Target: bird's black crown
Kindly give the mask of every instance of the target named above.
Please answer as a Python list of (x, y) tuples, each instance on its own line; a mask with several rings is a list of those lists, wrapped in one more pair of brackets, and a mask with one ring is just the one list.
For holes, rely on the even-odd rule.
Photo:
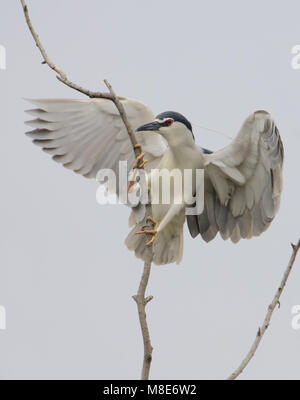
[(191, 123), (181, 114), (177, 112), (171, 111), (168, 111), (161, 113), (155, 117), (158, 119), (162, 120), (166, 118), (171, 118), (175, 121), (177, 121), (183, 123), (191, 132), (193, 135), (192, 127)]

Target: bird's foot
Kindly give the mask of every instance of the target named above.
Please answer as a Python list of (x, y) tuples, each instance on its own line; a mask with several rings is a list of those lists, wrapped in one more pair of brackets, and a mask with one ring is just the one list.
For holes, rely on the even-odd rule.
[(143, 168), (144, 166), (148, 161), (146, 160), (144, 160), (145, 153), (142, 150), (142, 145), (138, 144), (137, 143), (134, 147), (135, 149), (139, 149), (140, 153), (141, 154), (137, 156), (134, 164), (133, 165), (133, 169), (139, 168)]
[(141, 234), (148, 234), (152, 235), (151, 239), (146, 243), (146, 246), (149, 246), (154, 242), (156, 234), (157, 234), (157, 231), (155, 230), (142, 230), (136, 233)]
[(146, 243), (146, 246), (150, 246), (154, 241), (157, 234), (156, 225), (157, 227), (157, 222), (151, 217), (147, 217), (146, 221), (151, 221), (153, 225), (153, 229), (145, 229), (146, 227), (145, 228), (144, 226), (142, 230), (137, 232), (139, 234), (147, 234), (152, 235), (151, 239)]
[[(136, 150), (136, 148), (139, 149), (140, 153), (141, 154), (137, 156), (132, 168), (135, 170), (138, 168), (143, 168), (144, 166), (148, 161), (144, 159), (145, 154), (142, 150), (142, 146), (140, 144), (136, 144), (134, 147)], [(134, 180), (135, 179), (131, 179), (128, 184), (127, 191), (129, 193), (130, 193), (135, 182)], [(134, 178), (135, 178), (136, 175), (136, 171), (134, 171)]]

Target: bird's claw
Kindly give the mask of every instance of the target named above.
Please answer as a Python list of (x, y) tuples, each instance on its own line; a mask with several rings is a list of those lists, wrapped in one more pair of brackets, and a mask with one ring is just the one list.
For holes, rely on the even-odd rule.
[(154, 242), (156, 234), (157, 234), (157, 231), (155, 230), (142, 230), (137, 232), (139, 234), (148, 234), (152, 235), (151, 239), (146, 243), (146, 246), (149, 246)]
[[(132, 168), (134, 170), (143, 168), (148, 161), (144, 159), (145, 154), (146, 153), (142, 152), (142, 147), (140, 144), (136, 144), (134, 147), (135, 149), (139, 149), (140, 153), (138, 156), (137, 156)], [(135, 182), (133, 179), (129, 181), (127, 191), (129, 194)], [(136, 176), (136, 173), (135, 174)]]
[(142, 145), (140, 144), (136, 144), (134, 147), (134, 149), (139, 149), (140, 154), (137, 156), (135, 162), (133, 166), (133, 169), (138, 168), (143, 168), (144, 166), (148, 161), (144, 159), (145, 154), (142, 149)]
[(146, 160), (144, 160), (145, 153), (143, 151), (141, 154), (137, 156), (135, 161), (133, 165), (133, 169), (139, 168), (143, 168), (144, 166), (148, 161)]
[(151, 239), (146, 243), (146, 246), (150, 246), (154, 241), (157, 234), (157, 230), (155, 229), (157, 224), (157, 222), (151, 217), (147, 217), (146, 221), (151, 221), (153, 224), (153, 229), (145, 229), (145, 227), (140, 231), (136, 232), (139, 234), (148, 234), (152, 235)]
[(149, 160), (142, 160), (142, 161), (138, 166), (138, 168), (143, 168), (144, 166), (148, 161)]

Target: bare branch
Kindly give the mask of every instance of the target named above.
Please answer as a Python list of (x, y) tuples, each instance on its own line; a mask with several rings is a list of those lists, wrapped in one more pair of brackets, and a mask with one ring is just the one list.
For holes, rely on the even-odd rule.
[(144, 267), (142, 278), (139, 287), (137, 295), (133, 296), (133, 299), (136, 301), (137, 305), (140, 323), (143, 338), (144, 346), (144, 358), (141, 379), (145, 380), (149, 380), (149, 375), (152, 358), (152, 353), (153, 349), (151, 344), (148, 326), (147, 327), (146, 313), (145, 308), (148, 302), (154, 298), (151, 296), (145, 298), (145, 293), (147, 286), (150, 274), (151, 268), (151, 263), (145, 262)]
[(136, 157), (139, 153), (139, 149), (134, 147), (137, 143), (134, 132), (129, 122), (122, 103), (121, 104), (122, 97), (118, 97), (114, 92), (110, 84), (106, 79), (104, 81), (109, 90), (109, 93), (99, 92), (95, 92), (85, 89), (74, 83), (70, 81), (67, 77), (66, 73), (64, 72), (52, 62), (47, 53), (40, 40), (38, 35), (33, 26), (29, 15), (28, 8), (26, 4), (25, 0), (20, 0), (22, 5), (26, 21), (33, 38), (42, 56), (44, 61), (42, 63), (47, 65), (58, 74), (57, 79), (63, 83), (71, 88), (80, 92), (86, 95), (91, 98), (104, 98), (113, 101), (117, 108), (124, 123), (133, 146)]
[(267, 313), (262, 325), (258, 329), (255, 339), (249, 351), (244, 359), (240, 365), (227, 379), (232, 380), (236, 379), (243, 371), (253, 357), (259, 345), (262, 338), (270, 323), (271, 318), (276, 306), (280, 307), (280, 303), (279, 300), (285, 286), (290, 273), (296, 258), (298, 251), (300, 247), (300, 238), (296, 245), (292, 244), (293, 251), (287, 267), (285, 271), (279, 287), (278, 288), (272, 301), (268, 308)]
[(140, 153), (140, 152), (139, 148), (135, 147), (137, 145), (137, 141), (135, 135), (135, 134), (130, 124), (128, 119), (124, 108), (122, 102), (121, 104), (120, 98), (117, 97), (112, 87), (108, 81), (104, 79), (104, 82), (108, 88), (109, 89), (112, 100), (115, 104), (119, 112), (124, 124), (126, 128), (136, 155), (137, 157)]
[[(65, 85), (86, 95), (91, 98), (104, 98), (112, 101), (118, 110), (129, 136), (136, 156), (140, 155), (140, 148), (136, 147), (137, 143), (135, 135), (127, 117), (124, 107), (121, 101), (123, 98), (116, 95), (110, 83), (105, 79), (104, 82), (109, 90), (109, 93), (95, 92), (85, 89), (70, 81), (65, 73), (51, 61), (42, 44), (37, 33), (33, 27), (25, 0), (20, 0), (22, 5), (26, 21), (33, 38), (43, 58), (42, 63), (47, 65), (58, 74), (57, 79)], [(148, 379), (152, 357), (152, 349), (146, 317), (145, 307), (148, 302), (152, 300), (152, 295), (145, 298), (145, 294), (151, 270), (151, 263), (144, 263), (144, 268), (137, 295), (133, 297), (137, 304), (144, 345), (144, 359), (142, 373), (142, 379)], [(147, 216), (150, 216), (150, 206), (148, 205), (146, 209)]]
[(71, 88), (76, 90), (92, 98), (104, 98), (112, 100), (112, 97), (110, 93), (95, 92), (85, 89), (74, 83), (68, 80), (67, 75), (57, 66), (51, 61), (44, 48), (40, 40), (38, 35), (33, 26), (29, 15), (28, 8), (27, 4), (26, 4), (25, 0), (20, 0), (22, 5), (26, 21), (33, 38), (43, 58), (43, 64), (46, 64), (53, 70), (58, 74), (57, 77), (60, 81)]

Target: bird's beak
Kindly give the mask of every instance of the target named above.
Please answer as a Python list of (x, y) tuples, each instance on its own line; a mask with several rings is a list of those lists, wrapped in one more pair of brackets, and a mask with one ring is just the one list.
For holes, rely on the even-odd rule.
[(160, 127), (160, 123), (157, 121), (156, 121), (143, 125), (136, 129), (137, 132), (142, 131), (158, 131)]

